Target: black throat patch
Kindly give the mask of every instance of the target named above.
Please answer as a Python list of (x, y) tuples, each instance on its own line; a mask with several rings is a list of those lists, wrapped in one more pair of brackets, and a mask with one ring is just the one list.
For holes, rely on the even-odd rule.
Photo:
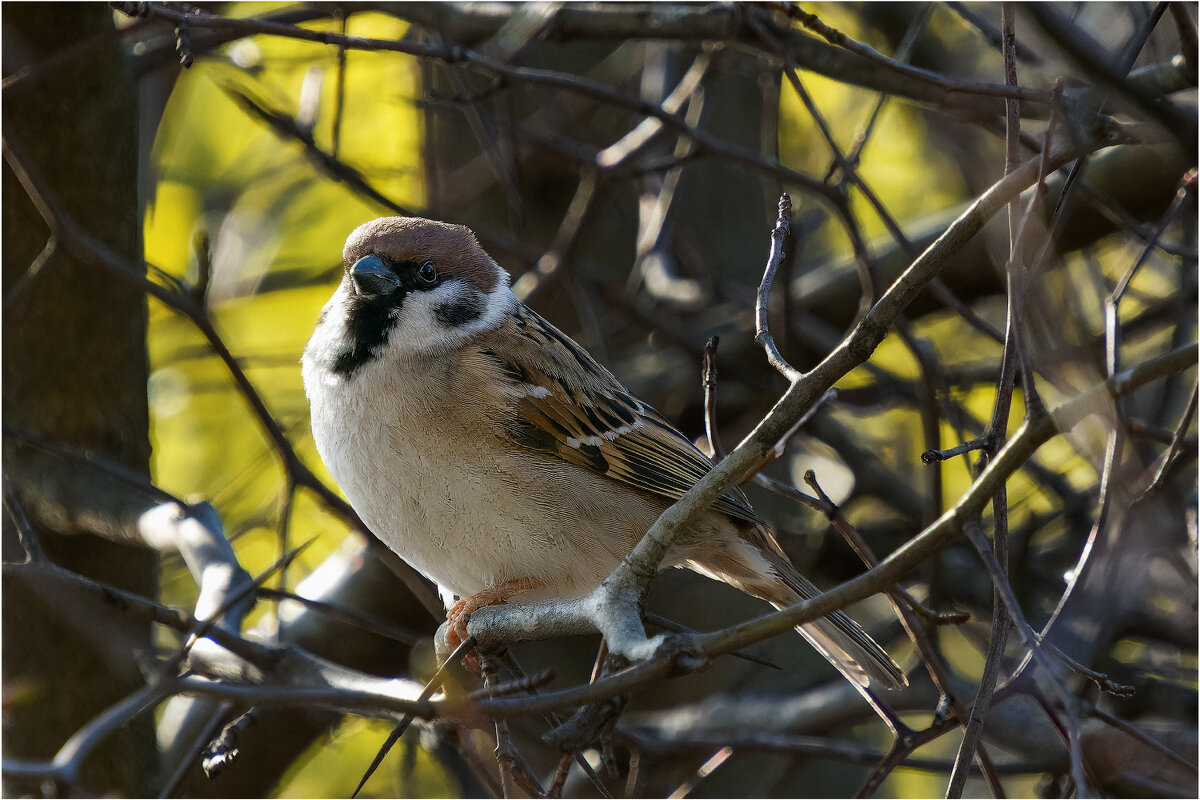
[(367, 297), (359, 295), (351, 301), (345, 328), (349, 338), (349, 345), (336, 355), (332, 369), (336, 373), (346, 378), (375, 357), (375, 351), (384, 344), (390, 331), (396, 324), (394, 311), (400, 307), (407, 292), (402, 289), (390, 295)]
[[(355, 285), (356, 290), (349, 300), (346, 323), (347, 345), (336, 355), (332, 367), (334, 372), (347, 378), (375, 357), (397, 322), (396, 315), (411, 294), (430, 291), (444, 284), (447, 278), (440, 274), (431, 280), (419, 277), (423, 261), (392, 261), (381, 256), (376, 256), (395, 275), (394, 289), (387, 293), (375, 294), (370, 290), (389, 285), (387, 281)], [(456, 297), (437, 304), (432, 309), (436, 321), (445, 328), (457, 328), (481, 318), (486, 311), (487, 296), (468, 286), (462, 286)]]

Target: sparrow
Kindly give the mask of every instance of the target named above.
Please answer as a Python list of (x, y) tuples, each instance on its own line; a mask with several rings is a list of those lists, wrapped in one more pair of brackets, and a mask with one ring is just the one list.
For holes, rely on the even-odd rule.
[[(449, 611), (451, 643), (466, 638), (466, 617), (481, 607), (505, 602), (582, 595), (593, 591), (630, 552), (660, 514), (712, 468), (712, 462), (664, 417), (635, 396), (579, 345), (516, 298), (506, 271), (488, 256), (468, 227), (413, 217), (385, 217), (365, 223), (351, 233), (344, 248), (342, 281), (321, 312), (301, 362), (316, 448), (352, 506), (372, 532), (412, 566), (460, 599)], [(795, 569), (741, 490), (734, 487), (678, 538), (661, 566), (686, 567), (782, 608), (817, 595), (817, 587)], [(908, 685), (902, 669), (849, 616), (839, 611), (796, 629), (842, 673), (861, 688), (875, 682), (892, 690)]]

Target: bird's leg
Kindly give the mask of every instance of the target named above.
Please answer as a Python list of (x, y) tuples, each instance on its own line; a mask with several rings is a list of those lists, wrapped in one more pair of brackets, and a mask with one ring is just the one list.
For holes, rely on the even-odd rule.
[[(544, 582), (531, 578), (520, 578), (507, 580), (473, 595), (459, 600), (451, 606), (447, 614), (449, 625), (446, 635), (447, 643), (452, 650), (468, 637), (467, 622), (470, 615), (477, 610), (489, 606), (503, 604), (516, 595), (542, 588)], [(480, 665), (476, 653), (473, 649), (462, 659), (463, 666), (469, 671), (477, 675), (481, 674)]]

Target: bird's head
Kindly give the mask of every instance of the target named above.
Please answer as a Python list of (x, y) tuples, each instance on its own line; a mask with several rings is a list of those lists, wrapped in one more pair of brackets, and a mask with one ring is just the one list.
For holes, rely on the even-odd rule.
[(322, 326), (331, 314), (340, 316), (342, 347), (332, 366), (335, 371), (348, 375), (375, 358), (435, 355), (457, 347), (479, 333), (495, 328), (515, 300), (509, 288), (509, 276), (482, 248), (468, 227), (413, 217), (384, 217), (365, 223), (350, 234), (343, 252), (344, 278), (323, 315)]

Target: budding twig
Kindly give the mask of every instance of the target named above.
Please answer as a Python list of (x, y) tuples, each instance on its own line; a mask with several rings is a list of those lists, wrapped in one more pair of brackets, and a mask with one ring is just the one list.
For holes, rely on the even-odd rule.
[(764, 348), (769, 362), (791, 383), (795, 383), (802, 373), (792, 367), (781, 355), (770, 333), (767, 319), (770, 292), (774, 278), (783, 259), (783, 246), (790, 232), (792, 211), (790, 195), (783, 193), (780, 198), (778, 207), (779, 211), (775, 227), (771, 233), (772, 244), (762, 280), (758, 290), (756, 304), (756, 331), (755, 342)]

